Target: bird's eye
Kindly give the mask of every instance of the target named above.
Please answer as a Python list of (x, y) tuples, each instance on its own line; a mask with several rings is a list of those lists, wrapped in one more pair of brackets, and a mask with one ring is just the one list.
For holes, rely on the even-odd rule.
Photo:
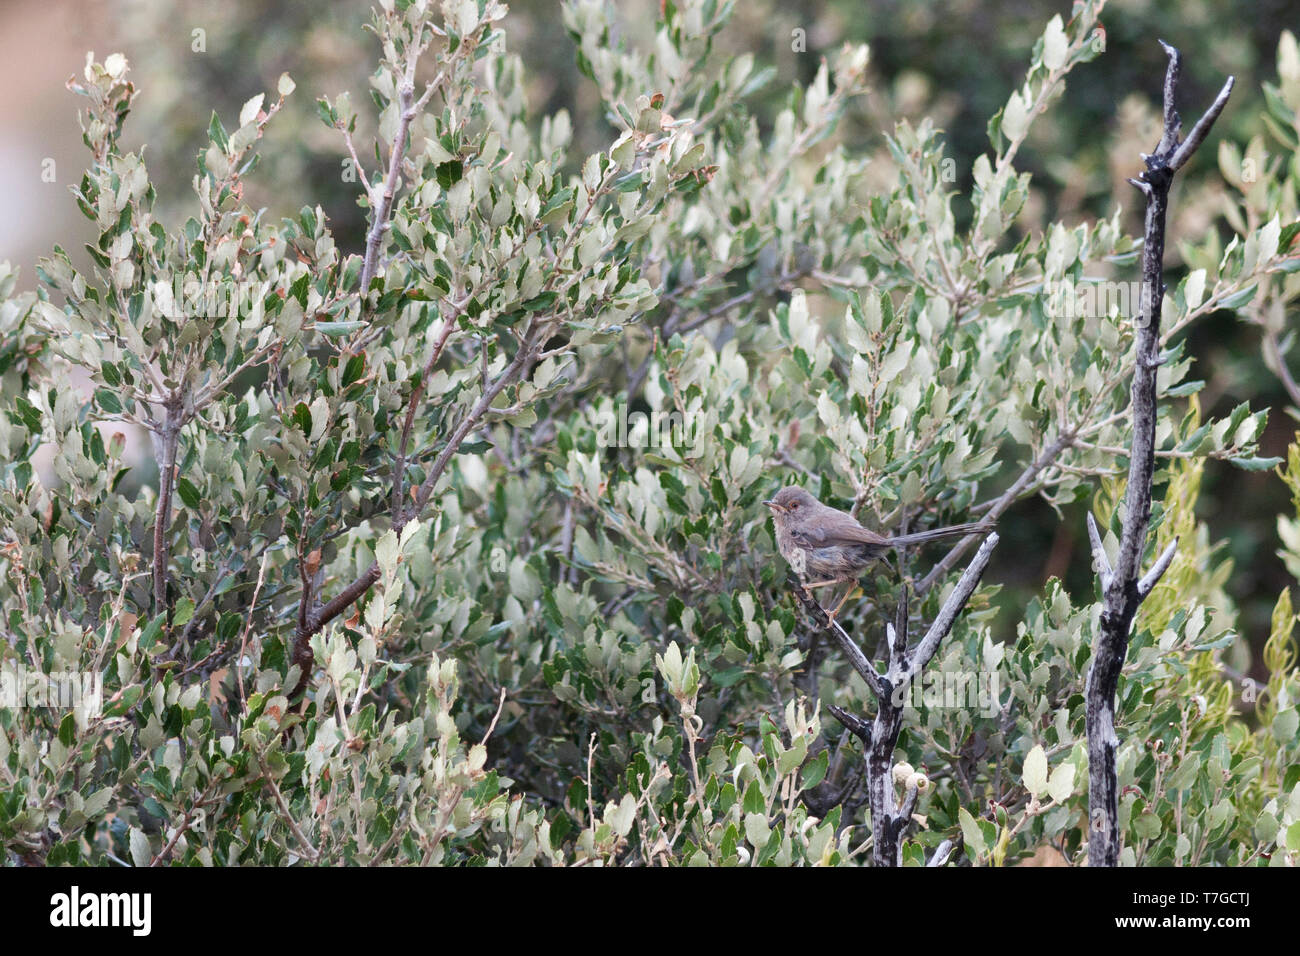
[(793, 510), (799, 507), (799, 502), (795, 502), (790, 505), (791, 510)]

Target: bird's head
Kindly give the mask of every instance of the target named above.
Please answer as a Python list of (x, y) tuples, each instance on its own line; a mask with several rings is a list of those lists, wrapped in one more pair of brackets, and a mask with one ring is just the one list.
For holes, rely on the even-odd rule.
[(774, 498), (763, 502), (773, 513), (777, 520), (787, 517), (797, 517), (813, 510), (819, 503), (816, 498), (803, 488), (795, 486), (789, 486), (780, 490)]

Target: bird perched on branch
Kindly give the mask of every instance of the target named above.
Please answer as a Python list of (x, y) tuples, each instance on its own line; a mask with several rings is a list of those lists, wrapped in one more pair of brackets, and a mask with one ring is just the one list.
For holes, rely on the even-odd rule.
[(784, 488), (772, 499), (763, 502), (773, 513), (778, 548), (791, 567), (805, 581), (803, 590), (811, 596), (812, 589), (847, 582), (854, 582), (828, 616), (832, 622), (852, 592), (862, 571), (889, 549), (921, 544), (946, 537), (970, 534), (981, 528), (979, 524), (969, 523), (893, 537), (886, 537), (863, 527), (852, 515), (823, 504), (802, 487), (790, 486)]

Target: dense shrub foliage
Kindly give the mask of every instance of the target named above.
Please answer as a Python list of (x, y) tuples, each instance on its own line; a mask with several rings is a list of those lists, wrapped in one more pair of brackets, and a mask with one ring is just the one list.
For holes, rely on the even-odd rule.
[[(1096, 1), (1047, 23), (1023, 81), (992, 119), (969, 194), (959, 193), (935, 125), (903, 122), (888, 132), (888, 155), (872, 165), (836, 139), (837, 120), (866, 89), (868, 49), (848, 46), (788, 94), (774, 124), (759, 124), (747, 103), (775, 81), (751, 56), (720, 53), (732, 2), (667, 2), (655, 36), (625, 40), (598, 0), (566, 3), (563, 20), (613, 133), (597, 153), (573, 155), (569, 114), (531, 115), (498, 0), (384, 1), (374, 13), (376, 149), (353, 135), (362, 96), (320, 100), (319, 118), (347, 143), (369, 229), (365, 247), (341, 250), (318, 203), (277, 224), (242, 201), (263, 132), (302, 95), (288, 76), (225, 122), (214, 113), (198, 164), (191, 217), (175, 227), (158, 220), (145, 151), (124, 152), (120, 135), (136, 92), (124, 57), (90, 58), (77, 81), (90, 166), (72, 192), (97, 233), (84, 271), (60, 248), (40, 264), (38, 292), (18, 294), (13, 269), (0, 264), (0, 664), (9, 674), (102, 673), (102, 706), (0, 709), (0, 831), (9, 861), (162, 863), (853, 864), (868, 856), (860, 745), (826, 709), (871, 710), (867, 688), (792, 601), (763, 500), (793, 481), (882, 530), (997, 518), (1032, 495), (1058, 506), (1086, 498), (1113, 548), (1123, 487), (1137, 244), (1114, 217), (1020, 235), (1014, 224), (1030, 193), (1016, 154), (1073, 73), (1105, 62)], [(1184, 332), (1225, 309), (1280, 331), (1295, 298), (1300, 56), (1288, 32), (1267, 94), (1269, 139), (1220, 146), (1220, 168), (1235, 193), (1221, 235), (1179, 236), (1188, 268), (1168, 282), (1153, 550), (1180, 539), (1175, 563), (1141, 610), (1118, 698), (1125, 863), (1286, 864), (1300, 854), (1300, 722), (1290, 592), (1279, 595), (1259, 688), (1224, 663), (1245, 647), (1225, 585), (1232, 568), (1194, 513), (1206, 459), (1272, 469), (1256, 448), (1265, 414), (1244, 405), (1222, 420), (1203, 416)], [(1099, 605), (1051, 580), (1028, 607), (1001, 607), (987, 578), (909, 706), (894, 779), (922, 789), (905, 862), (960, 837), (967, 862), (1009, 864), (1050, 843), (1076, 863), (1086, 854), (1087, 804), (1082, 692)], [(908, 577), (917, 624), (930, 620), (970, 552), (936, 549), (880, 565), (842, 619), (870, 655)], [(1278, 521), (1289, 567), (1300, 573), (1300, 447), (1279, 472), (1296, 502)], [(147, 432), (157, 473), (136, 493), (123, 436)], [(991, 706), (944, 698), (949, 676), (994, 681)], [(992, 619), (1012, 614), (1016, 638), (993, 641)]]

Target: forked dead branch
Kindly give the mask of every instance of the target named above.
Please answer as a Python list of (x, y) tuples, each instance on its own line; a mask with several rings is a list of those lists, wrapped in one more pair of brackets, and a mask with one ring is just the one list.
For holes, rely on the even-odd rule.
[(1128, 645), (1132, 623), (1143, 600), (1149, 595), (1174, 558), (1177, 540), (1168, 547), (1145, 576), (1140, 572), (1151, 512), (1156, 427), (1157, 373), (1160, 366), (1160, 322), (1165, 285), (1162, 280), (1168, 196), (1174, 173), (1184, 165), (1204, 139), (1227, 102), (1235, 80), (1229, 76), (1215, 101), (1184, 140), (1180, 141), (1181, 122), (1174, 105), (1181, 65), (1179, 51), (1160, 41), (1169, 59), (1163, 90), (1164, 133), (1153, 154), (1143, 156), (1146, 168), (1137, 179), (1130, 180), (1146, 197), (1140, 312), (1136, 319), (1135, 363), (1131, 396), (1132, 439), (1122, 532), (1117, 560), (1112, 567), (1091, 513), (1087, 520), (1093, 556), (1102, 587), (1104, 604), (1086, 691), (1086, 720), (1089, 761), (1089, 864), (1114, 867), (1119, 861), (1118, 786), (1116, 758), (1119, 743), (1115, 728), (1115, 696)]
[[(793, 580), (791, 589), (805, 610), (822, 628), (829, 628), (841, 650), (876, 698), (876, 715), (870, 720), (833, 705), (829, 708), (836, 718), (861, 741), (864, 751), (865, 774), (873, 830), (872, 859), (876, 866), (901, 866), (903, 843), (921, 788), (916, 782), (905, 782), (902, 800), (897, 799), (893, 777), (894, 753), (902, 726), (905, 704), (896, 699), (895, 690), (915, 684), (940, 647), (980, 581), (999, 539), (997, 532), (990, 532), (983, 540), (977, 552), (920, 641), (909, 647), (908, 637), (909, 593), (905, 585), (900, 596), (895, 623), (886, 625), (887, 667), (883, 676), (839, 622), (833, 619), (810, 597), (800, 583)], [(932, 860), (938, 866), (951, 854), (951, 846), (938, 848)]]

